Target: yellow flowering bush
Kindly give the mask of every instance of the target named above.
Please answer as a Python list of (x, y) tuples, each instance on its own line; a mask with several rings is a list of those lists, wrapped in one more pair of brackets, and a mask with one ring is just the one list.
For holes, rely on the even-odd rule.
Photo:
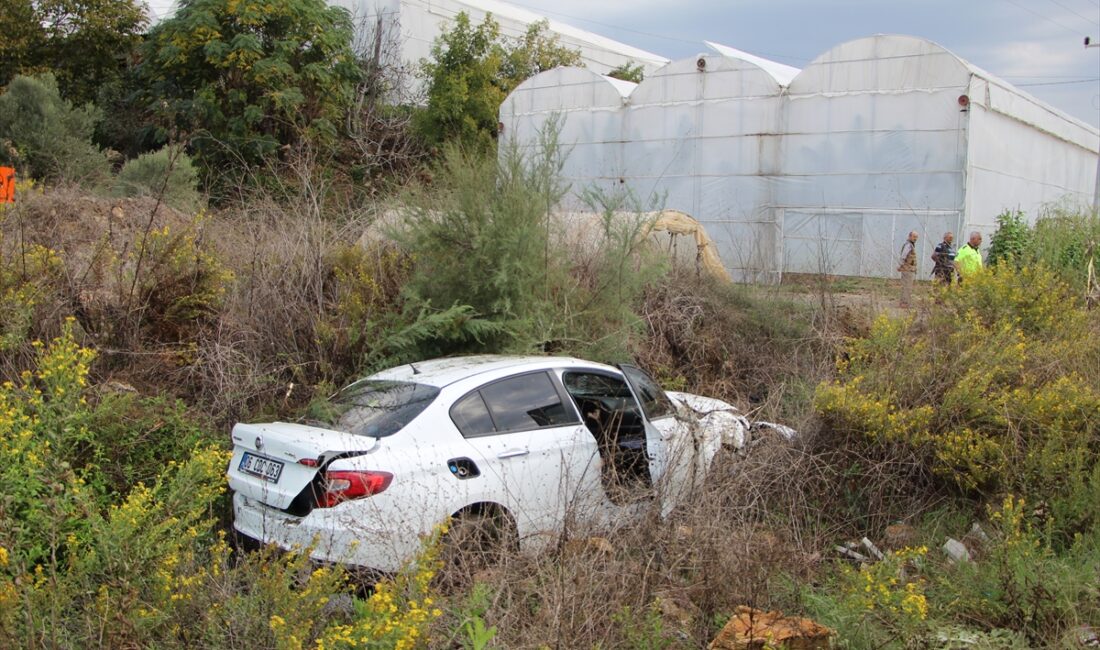
[[(101, 438), (119, 430), (133, 413), (115, 409), (117, 402), (88, 403), (88, 379), (94, 352), (78, 345), (71, 318), (55, 341), (31, 345), (37, 357), (18, 382), (0, 383), (0, 478), (6, 487), (0, 497), (0, 647), (227, 647), (244, 638), (256, 646), (292, 650), (303, 648), (426, 648), (430, 623), (441, 615), (430, 584), (438, 565), (438, 532), (417, 562), (391, 580), (379, 582), (370, 598), (359, 601), (341, 568), (314, 566), (307, 550), (287, 554), (273, 548), (242, 556), (234, 553), (221, 523), (226, 511), (226, 468), (230, 455), (224, 448), (199, 443), (186, 450), (167, 446), (154, 453), (118, 461), (147, 463), (148, 482), (104, 476)], [(149, 406), (152, 416), (165, 412), (140, 400), (129, 404), (133, 409)]]
[(1029, 647), (1050, 647), (1061, 632), (1099, 619), (1100, 605), (1096, 598), (1095, 576), (1100, 569), (1100, 550), (1097, 539), (1091, 535), (1078, 535), (1061, 553), (1053, 546), (1049, 526), (1038, 526), (1035, 521), (1035, 506), (1016, 496), (1008, 495), (997, 506), (988, 508), (988, 540), (982, 542), (979, 555), (974, 561), (943, 565), (930, 576), (930, 593), (934, 593), (940, 613), (952, 615), (956, 620), (990, 630), (1005, 629), (1017, 631), (1027, 637)]
[[(62, 263), (56, 252), (48, 248), (35, 244), (31, 244), (16, 250), (12, 256), (0, 263), (0, 351), (10, 350), (26, 341), (35, 320), (36, 310), (58, 286), (63, 277)], [(0, 237), (0, 249), (4, 245)]]
[(224, 266), (201, 236), (205, 215), (199, 214), (189, 226), (175, 229), (167, 225), (138, 236), (132, 246), (129, 258), (126, 262), (128, 280), (120, 285), (120, 290), (127, 291), (126, 302), (137, 301), (130, 306), (141, 310), (146, 335), (168, 343), (182, 341), (218, 312), (224, 301), (227, 289), (234, 277), (232, 272)]
[(927, 556), (928, 549), (922, 546), (887, 552), (881, 560), (862, 564), (858, 567), (842, 565), (823, 587), (806, 590), (805, 596), (810, 615), (819, 622), (838, 631), (837, 648), (918, 648), (931, 647), (931, 634), (937, 622), (930, 618), (932, 607), (928, 590), (929, 582), (924, 573), (930, 568)]
[(126, 645), (141, 628), (140, 612), (155, 615), (204, 575), (210, 561), (226, 554), (228, 546), (214, 534), (215, 505), (225, 491), (224, 468), (229, 456), (216, 448), (197, 448), (185, 460), (164, 464), (152, 488), (139, 483), (126, 493), (108, 492), (94, 465), (84, 464), (86, 447), (95, 439), (93, 409), (86, 397), (90, 364), (95, 354), (76, 343), (72, 319), (65, 322), (61, 335), (48, 345), (36, 342), (34, 369), (23, 372), (19, 382), (0, 383), (0, 478), (6, 486), (0, 504), (0, 646), (10, 647), (14, 638), (31, 645), (80, 646), (90, 638), (109, 645)]
[(841, 579), (843, 597), (851, 602), (857, 609), (866, 611), (868, 615), (881, 614), (897, 620), (903, 627), (912, 628), (928, 617), (928, 602), (924, 593), (924, 582), (921, 577), (908, 574), (923, 561), (929, 549), (923, 547), (907, 548), (887, 553), (883, 559), (871, 564), (863, 564), (857, 570), (846, 566), (842, 568)]
[(356, 603), (354, 618), (349, 624), (329, 626), (316, 642), (316, 650), (371, 648), (384, 648), (396, 650), (410, 650), (427, 647), (429, 626), (442, 615), (433, 595), (432, 582), (441, 565), (439, 558), (441, 537), (445, 532), (445, 528), (439, 528), (416, 559), (391, 581), (379, 582), (368, 599)]
[(942, 293), (925, 318), (894, 319), (884, 316), (875, 322), (867, 338), (851, 341), (838, 365), (837, 380), (818, 386), (814, 406), (831, 430), (860, 436), (874, 444), (900, 446), (946, 482), (966, 492), (992, 495), (1008, 489), (1048, 503), (1059, 512), (1059, 525), (1068, 535), (1097, 523), (1097, 509), (1072, 496), (1089, 486), (1100, 451), (1100, 328), (1051, 271), (999, 267)]

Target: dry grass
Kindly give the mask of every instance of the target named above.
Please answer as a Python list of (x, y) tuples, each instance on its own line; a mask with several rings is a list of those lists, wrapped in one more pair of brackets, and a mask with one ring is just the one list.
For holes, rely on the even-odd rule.
[(858, 313), (844, 319), (824, 312), (820, 306), (788, 299), (779, 288), (720, 284), (688, 274), (674, 274), (669, 280), (649, 290), (642, 312), (647, 326), (647, 337), (636, 346), (635, 357), (667, 384), (680, 385), (689, 391), (722, 398), (742, 408), (755, 418), (780, 421), (801, 430), (812, 424), (811, 400), (814, 388), (823, 379), (833, 375), (836, 355), (844, 337), (864, 326), (867, 316)]
[[(449, 595), (454, 609), (462, 610), (470, 583), (478, 583), (491, 596), (482, 618), (499, 629), (495, 647), (520, 648), (600, 647), (605, 648), (704, 648), (738, 606), (783, 610), (790, 614), (803, 612), (798, 585), (817, 581), (836, 560), (833, 545), (868, 534), (875, 538), (888, 523), (928, 508), (931, 498), (912, 491), (902, 461), (862, 460), (868, 463), (855, 486), (844, 469), (856, 456), (816, 451), (813, 438), (788, 442), (774, 435), (761, 435), (748, 448), (717, 460), (705, 485), (667, 518), (658, 516), (655, 494), (637, 494), (641, 507), (635, 517), (625, 517), (610, 530), (573, 525), (555, 547), (538, 555), (514, 553), (495, 567), (462, 579), (465, 590)], [(453, 619), (440, 624), (454, 627)]]

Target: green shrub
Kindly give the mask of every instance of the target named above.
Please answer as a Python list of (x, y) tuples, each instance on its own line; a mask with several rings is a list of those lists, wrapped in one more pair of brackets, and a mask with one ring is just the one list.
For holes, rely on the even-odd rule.
[(202, 201), (197, 189), (198, 183), (198, 174), (189, 157), (178, 147), (166, 146), (154, 152), (142, 154), (124, 164), (115, 180), (113, 194), (121, 197), (146, 196), (158, 197), (169, 206), (188, 213), (194, 212), (200, 208)]
[(124, 494), (135, 484), (152, 484), (169, 463), (185, 457), (196, 447), (215, 444), (219, 439), (212, 434), (213, 425), (201, 421), (191, 414), (183, 403), (163, 397), (143, 397), (133, 392), (106, 392), (99, 397), (89, 415), (87, 425), (89, 434), (76, 455), (75, 463), (94, 470), (95, 479), (104, 493), (109, 495)]
[[(416, 207), (409, 217), (404, 231), (394, 233), (416, 262), (407, 290), (420, 301), (445, 309), (455, 304), (467, 305), (479, 316), (503, 323), (520, 336), (532, 333), (533, 322), (547, 317), (547, 292), (556, 279), (549, 276), (559, 271), (549, 260), (549, 208), (559, 199), (562, 189), (554, 179), (560, 163), (550, 159), (557, 152), (547, 152), (541, 163), (551, 166), (549, 177), (540, 176), (536, 168), (516, 156), (499, 163), (490, 155), (468, 153), (450, 147), (439, 166), (433, 186), (425, 189), (428, 194), (414, 197)], [(496, 350), (506, 346), (508, 341), (488, 342)]]
[(633, 64), (626, 62), (609, 71), (606, 76), (617, 79), (627, 81), (634, 83), (641, 83), (644, 79), (644, 67), (640, 64)]
[(1084, 289), (1087, 282), (1089, 263), (1100, 249), (1100, 213), (1053, 203), (1044, 207), (1033, 226), (1029, 226), (1021, 211), (1008, 211), (997, 217), (998, 229), (993, 235), (988, 258), (990, 265), (1009, 262), (1018, 267), (1042, 264), (1056, 272), (1061, 279), (1075, 289)]
[(1070, 210), (1055, 205), (1045, 211), (1036, 222), (1030, 237), (1030, 263), (1040, 261), (1056, 271), (1062, 279), (1076, 289), (1086, 287), (1089, 259), (1094, 261), (1100, 250), (1100, 213)]
[[(1096, 535), (1080, 535), (1059, 552), (1035, 507), (1009, 495), (996, 507), (989, 508), (982, 535), (968, 538), (973, 555), (969, 561), (953, 562), (940, 553), (922, 547), (887, 553), (884, 560), (861, 564), (857, 569), (843, 563), (816, 585), (801, 589), (810, 616), (838, 631), (837, 648), (1000, 648), (1075, 647), (1064, 642), (1080, 628), (1100, 616), (1100, 593), (1094, 580), (1100, 567), (1100, 546)], [(960, 513), (963, 521), (970, 521), (968, 513)]]
[(107, 159), (92, 142), (93, 130), (101, 114), (90, 104), (78, 109), (60, 97), (56, 81), (52, 75), (44, 74), (35, 77), (20, 76), (15, 78), (0, 97), (0, 162), (15, 166), (21, 173), (40, 180), (77, 182), (86, 187), (99, 187), (108, 177)]
[(1030, 229), (1025, 215), (1020, 209), (1015, 210), (1006, 210), (996, 217), (998, 227), (991, 238), (987, 261), (991, 266), (999, 263), (1010, 262), (1019, 266), (1027, 262), (1026, 256), (1029, 251)]
[(1078, 496), (1082, 488), (1091, 484), (1100, 444), (1100, 342), (1095, 323), (1050, 270), (1001, 266), (941, 295), (943, 304), (935, 308), (925, 321), (879, 319), (867, 337), (852, 342), (839, 366), (838, 380), (819, 386), (815, 406), (829, 428), (844, 433), (853, 433), (882, 446), (899, 445), (945, 483), (968, 493), (990, 496), (1010, 491), (1047, 506), (1059, 514), (1053, 523), (1062, 541), (1097, 524), (1098, 512)]
[(513, 40), (501, 35), (499, 24), (488, 14), (480, 25), (472, 26), (468, 13), (460, 12), (455, 18), (454, 27), (436, 38), (432, 45), (430, 58), (421, 62), (421, 75), (427, 84), (427, 106), (415, 115), (415, 124), (422, 138), (433, 145), (458, 144), (472, 148), (486, 147), (496, 138), (500, 105), (511, 91), (526, 79), (542, 71), (565, 65), (581, 65), (580, 53), (561, 44), (558, 36), (550, 33), (548, 20), (539, 21), (530, 25), (523, 36)]
[(975, 561), (933, 566), (929, 572), (929, 593), (932, 616), (940, 620), (952, 620), (987, 633), (1010, 630), (1027, 640), (1014, 647), (1057, 647), (1060, 639), (1075, 627), (1096, 620), (1100, 613), (1100, 595), (1094, 579), (1100, 566), (1100, 548), (1094, 535), (1080, 536), (1062, 553), (1057, 552), (1047, 531), (1035, 523), (1034, 507), (1008, 495), (999, 507), (990, 509), (989, 540), (980, 545), (980, 554)]
[[(641, 321), (636, 314), (644, 288), (663, 273), (663, 265), (649, 256), (645, 238), (648, 222), (644, 216), (621, 212), (624, 203), (606, 199), (583, 252), (561, 245), (551, 212), (566, 190), (559, 178), (563, 155), (556, 142), (556, 127), (544, 131), (537, 152), (526, 156), (513, 149), (498, 158), (450, 147), (436, 171), (432, 185), (410, 199), (413, 209), (393, 235), (413, 261), (413, 272), (405, 288), (407, 317), (396, 325), (423, 343), (424, 355), (475, 350), (485, 352), (565, 351), (608, 359), (627, 357), (631, 335), (640, 330)], [(442, 328), (437, 338), (423, 326), (426, 317)]]
[(254, 2), (225, 2), (221, 0), (194, 0), (181, 4), (173, 16), (154, 26), (143, 44), (140, 74), (147, 105), (161, 107), (169, 126), (191, 134), (190, 148), (210, 184), (226, 191), (242, 169), (253, 168), (276, 156), (281, 146), (315, 138), (328, 142), (336, 136), (360, 75), (352, 48), (353, 26), (348, 10), (317, 0), (261, 0)]

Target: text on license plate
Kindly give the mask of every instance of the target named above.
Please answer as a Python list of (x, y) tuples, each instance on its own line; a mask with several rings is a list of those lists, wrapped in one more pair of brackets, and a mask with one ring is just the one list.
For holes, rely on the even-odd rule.
[(244, 452), (239, 465), (239, 469), (241, 472), (257, 476), (265, 480), (273, 483), (278, 482), (280, 476), (284, 465), (283, 462), (270, 459), (255, 455), (248, 452)]

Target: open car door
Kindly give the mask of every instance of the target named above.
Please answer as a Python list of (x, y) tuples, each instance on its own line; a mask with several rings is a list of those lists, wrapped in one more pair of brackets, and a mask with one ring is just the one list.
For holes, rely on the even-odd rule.
[(656, 382), (640, 369), (632, 365), (620, 364), (619, 368), (623, 373), (644, 414), (646, 433), (646, 443), (652, 480), (661, 501), (661, 515), (666, 515), (696, 488), (704, 475), (698, 470), (706, 466), (703, 441), (698, 439), (696, 427), (689, 422), (679, 417), (675, 405)]

